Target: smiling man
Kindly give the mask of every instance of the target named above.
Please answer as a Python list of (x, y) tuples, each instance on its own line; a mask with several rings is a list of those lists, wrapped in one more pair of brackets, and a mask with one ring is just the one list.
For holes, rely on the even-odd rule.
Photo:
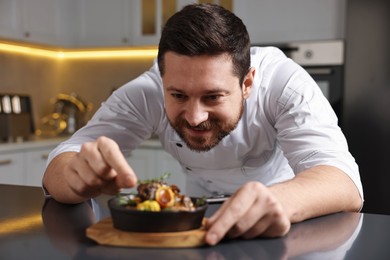
[(56, 200), (66, 203), (77, 203), (102, 194), (115, 194), (120, 188), (135, 187), (137, 180), (137, 175), (123, 157), (153, 135), (158, 135), (164, 149), (177, 159), (186, 173), (188, 196), (232, 195), (216, 213), (208, 219), (206, 242), (213, 246), (224, 237), (236, 237), (251, 238), (259, 236), (273, 237), (285, 235), (289, 231), (291, 223), (340, 211), (360, 211), (363, 201), (363, 193), (357, 164), (348, 150), (346, 139), (337, 124), (337, 118), (330, 105), (313, 79), (299, 66), (274, 47), (251, 47), (247, 30), (240, 19), (220, 6), (208, 4), (188, 5), (170, 18), (164, 28), (160, 40), (157, 61), (151, 69), (114, 92), (96, 113), (89, 123), (51, 153), (43, 181), (45, 192)]
[[(170, 123), (177, 133), (191, 150), (202, 152), (207, 151), (217, 145), (226, 136), (235, 129), (241, 118), (244, 108), (244, 100), (248, 98), (253, 79), (253, 68), (245, 77), (245, 83), (241, 89), (239, 79), (231, 73), (226, 73), (232, 71), (232, 60), (230, 56), (226, 54), (211, 56), (204, 55), (192, 57), (176, 54), (173, 52), (167, 52), (164, 59), (165, 67), (163, 79), (165, 102), (165, 107), (168, 119)], [(182, 66), (182, 64), (188, 64), (188, 66)]]

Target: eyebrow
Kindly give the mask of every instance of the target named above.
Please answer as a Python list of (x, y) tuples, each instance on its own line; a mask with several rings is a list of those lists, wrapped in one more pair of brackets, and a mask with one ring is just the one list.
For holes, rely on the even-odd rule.
[[(212, 94), (224, 93), (225, 94), (230, 94), (231, 92), (225, 89), (217, 88), (209, 90), (208, 91), (203, 94), (209, 95)], [(168, 88), (167, 86), (167, 91), (171, 91), (184, 92), (184, 91), (173, 86), (169, 86)]]

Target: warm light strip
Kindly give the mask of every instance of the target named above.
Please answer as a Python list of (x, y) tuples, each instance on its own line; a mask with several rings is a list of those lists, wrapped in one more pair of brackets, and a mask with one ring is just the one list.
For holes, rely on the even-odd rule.
[(27, 217), (16, 218), (8, 220), (0, 221), (0, 227), (1, 225), (0, 231), (0, 235), (19, 232), (34, 228), (35, 227), (42, 225), (42, 219), (41, 214), (35, 214), (37, 215), (25, 216)]
[(0, 51), (3, 51), (21, 54), (36, 56), (59, 59), (79, 59), (112, 58), (153, 58), (157, 57), (157, 48), (141, 49), (135, 49), (101, 50), (64, 50), (60, 51), (43, 49), (42, 48), (25, 46), (5, 43), (0, 43)]
[(127, 57), (135, 58), (153, 58), (157, 57), (157, 49), (136, 49), (132, 50), (113, 50), (91, 51), (67, 51), (58, 53), (60, 58), (71, 59), (94, 58), (129, 58)]
[(15, 45), (4, 43), (0, 43), (0, 51), (3, 51), (15, 53), (29, 55), (45, 57), (52, 58), (56, 58), (57, 52), (49, 50), (42, 49), (33, 47), (29, 47), (25, 46)]

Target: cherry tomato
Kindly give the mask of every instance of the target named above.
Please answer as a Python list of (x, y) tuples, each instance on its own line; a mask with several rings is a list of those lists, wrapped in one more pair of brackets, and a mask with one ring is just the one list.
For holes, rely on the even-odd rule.
[(162, 208), (165, 208), (174, 206), (175, 200), (175, 196), (173, 192), (169, 186), (162, 186), (157, 189), (155, 197), (156, 201), (159, 203)]

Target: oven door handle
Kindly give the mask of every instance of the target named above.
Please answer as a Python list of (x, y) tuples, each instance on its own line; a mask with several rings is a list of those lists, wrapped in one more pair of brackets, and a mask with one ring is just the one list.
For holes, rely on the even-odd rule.
[(278, 47), (282, 52), (287, 53), (295, 52), (299, 51), (299, 47), (291, 46), (278, 46), (276, 44), (276, 47)]
[(311, 75), (329, 75), (333, 74), (333, 69), (331, 68), (305, 68), (306, 71)]

